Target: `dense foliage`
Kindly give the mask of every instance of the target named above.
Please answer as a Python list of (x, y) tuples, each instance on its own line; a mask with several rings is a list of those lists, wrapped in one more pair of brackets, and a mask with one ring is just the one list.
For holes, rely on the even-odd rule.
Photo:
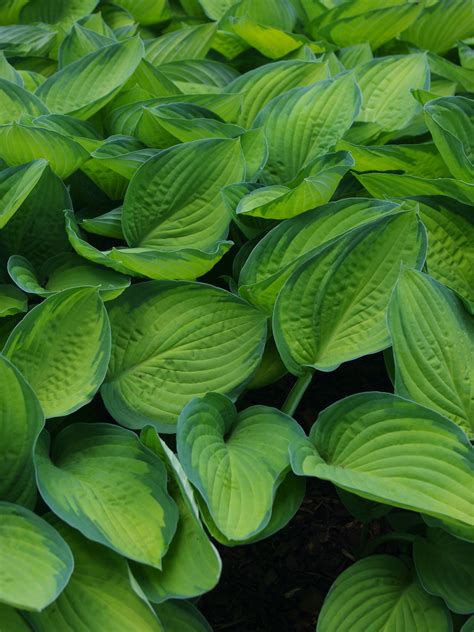
[[(318, 619), (317, 632), (425, 632), (474, 631), (474, 587), (474, 325), (473, 215), (474, 181), (474, 19), (470, 0), (118, 0), (1, 0), (0, 19), (0, 628), (9, 632), (204, 632), (211, 629), (194, 604), (220, 580), (221, 560), (213, 541), (232, 548), (269, 537), (287, 524), (303, 502), (306, 476), (333, 482), (347, 508), (364, 524), (384, 516), (385, 530), (333, 584)], [(293, 416), (309, 382), (349, 361), (384, 350), (394, 393), (366, 392), (338, 400), (320, 413), (308, 436)], [(244, 392), (273, 384), (289, 371), (296, 379), (282, 408), (242, 405)], [(392, 554), (376, 552), (388, 540), (404, 543)]]

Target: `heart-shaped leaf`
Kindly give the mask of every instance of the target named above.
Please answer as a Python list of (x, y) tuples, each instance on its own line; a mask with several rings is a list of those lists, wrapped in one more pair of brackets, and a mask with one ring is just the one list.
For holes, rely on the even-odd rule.
[(424, 592), (411, 568), (404, 561), (388, 555), (376, 555), (358, 561), (342, 573), (333, 584), (325, 601), (318, 620), (317, 632), (378, 632), (382, 630), (389, 632), (407, 629), (407, 624), (412, 632), (447, 632), (452, 629), (450, 615), (441, 600)]
[(273, 316), (273, 325), (276, 344), (287, 368), (297, 376), (312, 368), (327, 371), (333, 370), (342, 363), (367, 354), (377, 352), (388, 346), (390, 341), (386, 320), (389, 301), (402, 265), (420, 268), (424, 262), (426, 247), (426, 233), (415, 213), (405, 212), (388, 215), (364, 225), (317, 252), (294, 270), (279, 293)]
[(101, 390), (102, 396), (109, 411), (116, 420), (128, 427), (138, 428), (151, 423), (161, 432), (175, 432), (178, 415), (187, 402), (210, 391), (222, 392), (230, 397), (237, 397), (259, 364), (266, 336), (266, 320), (264, 315), (233, 295), (220, 289), (197, 283), (156, 281), (135, 285), (128, 289), (112, 304), (109, 314), (112, 330), (112, 353), (108, 374)]
[(455, 521), (472, 528), (474, 524), (474, 490), (472, 484), (472, 469), (474, 461), (474, 452), (463, 430), (436, 412), (388, 393), (363, 393), (340, 400), (321, 413), (310, 434), (310, 439), (293, 444), (291, 451), (292, 467), (297, 474), (314, 476), (332, 481), (335, 485), (368, 499), (420, 512), (449, 521)]
[[(201, 399), (195, 399), (184, 408), (178, 420), (177, 441), (179, 459), (190, 480), (201, 494), (218, 529), (228, 538), (234, 540), (244, 540), (264, 529), (270, 520), (276, 492), (289, 467), (288, 446), (295, 438), (303, 436), (303, 432), (293, 419), (273, 408), (258, 406), (250, 408), (238, 414), (230, 399), (212, 392)], [(267, 450), (270, 443), (273, 449)]]
[(166, 488), (166, 471), (161, 461), (141, 444), (134, 434), (122, 428), (108, 424), (87, 424), (77, 423), (67, 427), (54, 438), (49, 456), (49, 439), (47, 433), (41, 436), (36, 452), (36, 464), (39, 491), (47, 504), (61, 519), (80, 531), (89, 539), (100, 543), (131, 559), (159, 568), (175, 532), (178, 518), (178, 511)]
[(389, 310), (389, 323), (395, 362), (395, 387), (398, 394), (435, 410), (460, 425), (470, 438), (474, 438), (474, 402), (472, 398), (474, 387), (474, 368), (471, 360), (474, 355), (474, 324), (460, 302), (452, 292), (423, 273), (412, 270), (405, 270), (398, 281)]
[(69, 547), (56, 530), (44, 520), (32, 512), (20, 506), (0, 501), (0, 602), (28, 611), (41, 611), (56, 599), (67, 584), (72, 573), (74, 561)]
[(105, 308), (95, 288), (79, 288), (62, 291), (46, 299), (43, 303), (32, 309), (14, 329), (6, 342), (3, 353), (22, 373), (35, 392), (47, 418), (65, 415), (76, 410), (90, 401), (100, 385), (105, 375), (110, 354), (110, 329)]

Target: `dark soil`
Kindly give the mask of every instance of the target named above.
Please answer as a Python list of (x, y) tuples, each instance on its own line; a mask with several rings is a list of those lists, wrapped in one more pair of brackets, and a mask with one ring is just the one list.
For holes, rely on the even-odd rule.
[[(223, 574), (218, 587), (201, 599), (199, 606), (216, 632), (314, 632), (318, 614), (325, 596), (335, 578), (354, 561), (364, 538), (377, 536), (384, 526), (375, 520), (371, 525), (368, 534), (363, 533), (363, 525), (352, 517), (340, 501), (332, 484), (312, 479), (308, 483), (305, 500), (297, 514), (285, 528), (266, 540), (255, 544), (233, 548), (218, 545), (223, 562)], [(381, 353), (343, 365), (335, 372), (316, 374), (295, 415), (307, 432), (320, 411), (336, 401), (351, 394), (369, 390), (392, 391)], [(287, 376), (273, 386), (248, 393), (240, 404), (242, 408), (257, 403), (280, 407), (294, 381), (293, 377)]]

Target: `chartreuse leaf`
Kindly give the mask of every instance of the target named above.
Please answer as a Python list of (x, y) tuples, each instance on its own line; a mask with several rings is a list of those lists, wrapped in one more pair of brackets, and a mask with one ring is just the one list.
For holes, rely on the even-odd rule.
[(16, 83), (13, 83), (4, 79), (0, 79), (0, 123), (1, 125), (17, 121), (24, 115), (37, 116), (48, 113), (48, 109), (38, 98)]
[(239, 293), (247, 300), (263, 310), (271, 314), (278, 294), (285, 282), (297, 266), (313, 255), (317, 249), (356, 227), (375, 220), (397, 209), (398, 205), (392, 202), (360, 198), (349, 199), (330, 203), (324, 206), (283, 222), (274, 228), (255, 246), (241, 270), (239, 280)]
[(279, 293), (274, 309), (273, 324), (276, 343), (286, 367), (297, 376), (312, 368), (325, 371), (334, 370), (342, 363), (364, 355), (382, 350), (390, 344), (386, 318), (390, 298), (402, 265), (419, 268), (423, 265), (426, 249), (426, 232), (415, 213), (407, 212), (386, 216), (365, 225), (319, 250), (295, 269)]
[(106, 407), (119, 423), (136, 429), (150, 423), (160, 431), (175, 432), (177, 418), (184, 405), (192, 399), (214, 390), (235, 398), (250, 379), (259, 364), (266, 336), (266, 320), (264, 315), (233, 295), (223, 290), (199, 283), (155, 281), (132, 286), (113, 302), (109, 313), (112, 329), (113, 344), (109, 371), (101, 390)]
[(318, 620), (317, 632), (343, 632), (349, 629), (353, 632), (395, 632), (399, 630), (409, 629), (415, 632), (450, 632), (452, 626), (449, 613), (441, 600), (426, 593), (421, 586), (411, 566), (400, 559), (387, 555), (375, 555), (358, 561), (342, 573), (333, 584), (326, 598)]
[(306, 86), (328, 77), (327, 64), (318, 62), (296, 61), (283, 61), (271, 63), (251, 70), (232, 81), (226, 86), (225, 91), (231, 93), (242, 93), (242, 106), (237, 120), (238, 124), (247, 127), (251, 125), (258, 114), (269, 101), (293, 88)]
[(429, 274), (434, 278), (456, 292), (466, 304), (470, 312), (474, 314), (474, 247), (474, 226), (468, 217), (442, 206), (437, 209), (420, 202), (420, 216), (427, 230), (429, 247), (427, 254), (426, 266)]
[[(20, 196), (13, 203), (22, 202), (8, 222), (0, 231), (0, 259), (6, 258), (12, 255), (21, 255), (26, 257), (35, 265), (40, 265), (51, 257), (51, 254), (69, 250), (69, 245), (64, 229), (64, 220), (63, 209), (71, 206), (71, 200), (67, 189), (61, 180), (42, 162), (32, 163), (29, 168), (8, 170), (18, 175), (23, 174), (17, 185), (13, 184), (12, 192)], [(25, 200), (20, 193), (19, 186), (24, 186), (28, 194)], [(12, 179), (5, 181), (7, 185)], [(27, 177), (31, 177), (30, 183)]]
[(290, 0), (261, 0), (257, 3), (252, 0), (239, 0), (227, 11), (226, 16), (243, 17), (247, 17), (261, 25), (268, 25), (286, 31), (292, 31), (295, 25), (296, 19), (296, 12)]
[(235, 0), (198, 0), (206, 15), (212, 20), (221, 20), (228, 11), (235, 3)]
[(14, 286), (7, 284), (0, 284), (0, 317), (10, 316), (15, 314), (27, 312), (28, 304), (27, 298), (24, 293)]
[(300, 48), (306, 40), (303, 36), (287, 32), (269, 25), (261, 24), (254, 20), (248, 17), (229, 17), (225, 23), (232, 32), (244, 41), (244, 42), (258, 51), (263, 55), (271, 59), (280, 59)]
[(474, 89), (474, 71), (463, 67), (433, 53), (428, 53), (428, 59), (432, 75), (437, 75), (459, 85), (461, 89), (468, 92), (472, 92)]
[(6, 224), (22, 204), (37, 184), (47, 165), (46, 161), (42, 160), (38, 160), (33, 162), (19, 166), (7, 168), (0, 171), (0, 230)]
[(204, 617), (191, 602), (180, 600), (169, 600), (154, 607), (161, 622), (165, 628), (166, 632), (212, 632), (212, 629)]
[[(304, 436), (302, 430), (293, 419), (275, 409), (263, 406), (252, 407), (238, 414), (233, 404), (228, 398), (216, 393), (211, 393), (200, 399), (194, 399), (184, 408), (178, 420), (177, 441), (179, 459), (190, 480), (200, 493), (217, 528), (228, 538), (234, 540), (246, 540), (266, 527), (271, 517), (276, 492), (289, 468), (288, 446), (297, 438)], [(267, 448), (271, 442), (272, 450)]]
[(425, 89), (429, 87), (430, 72), (426, 55), (422, 53), (408, 55), (377, 58), (355, 69), (355, 75), (362, 94), (362, 103), (357, 120), (368, 123), (376, 123), (385, 131), (400, 130), (407, 126), (421, 108), (411, 94), (412, 89)]
[(406, 3), (402, 0), (381, 3), (377, 0), (350, 0), (332, 8), (315, 19), (312, 24), (314, 34), (323, 38), (328, 39), (341, 47), (368, 42), (372, 49), (376, 49), (398, 35), (418, 18), (423, 5), (416, 3)]
[(147, 40), (145, 47), (145, 59), (157, 67), (166, 62), (193, 59), (204, 58), (210, 49), (212, 40), (216, 31), (216, 24), (208, 23), (196, 26), (188, 27), (166, 33), (152, 40)]
[(415, 44), (418, 48), (429, 50), (436, 53), (445, 53), (450, 49), (460, 40), (474, 35), (474, 27), (471, 4), (462, 0), (440, 0), (435, 3), (431, 3), (423, 9), (417, 20), (410, 25), (401, 35), (402, 39)]
[(464, 97), (455, 96), (451, 97), (444, 97), (430, 101), (424, 106), (425, 118), (428, 127), (438, 148), (453, 176), (466, 182), (474, 183), (474, 102)]
[(337, 149), (350, 152), (355, 162), (353, 170), (358, 172), (373, 171), (401, 171), (407, 174), (423, 177), (449, 177), (449, 171), (435, 144), (430, 142), (415, 144), (403, 144), (364, 146), (350, 143), (345, 140), (337, 142)]
[(191, 598), (212, 590), (218, 581), (222, 566), (218, 552), (209, 540), (200, 521), (199, 513), (190, 484), (178, 460), (152, 428), (148, 427), (141, 432), (141, 439), (145, 446), (160, 457), (165, 465), (168, 475), (168, 491), (178, 507), (179, 515), (177, 530), (169, 549), (162, 562), (161, 571), (146, 565), (132, 564), (132, 572), (148, 599), (154, 603), (160, 603), (170, 598)]
[(106, 311), (95, 287), (64, 290), (48, 298), (42, 303), (31, 310), (15, 328), (6, 342), (3, 353), (22, 373), (34, 390), (40, 402), (46, 417), (62, 416), (71, 413), (90, 401), (100, 385), (106, 372), (110, 351), (110, 330)]
[(389, 324), (395, 361), (395, 385), (397, 393), (435, 410), (458, 424), (470, 437), (474, 437), (474, 402), (472, 395), (474, 388), (474, 368), (471, 360), (474, 354), (474, 324), (460, 302), (452, 292), (423, 273), (412, 270), (405, 270), (398, 281), (389, 310)]
[(329, 202), (342, 178), (355, 163), (348, 152), (337, 152), (321, 156), (312, 161), (300, 171), (295, 180), (287, 185), (274, 185), (257, 189), (244, 196), (237, 207), (237, 213), (257, 217), (263, 217), (269, 219), (287, 219)]
[(74, 571), (66, 588), (54, 603), (41, 613), (29, 615), (37, 632), (64, 632), (69, 629), (79, 631), (112, 629), (117, 632), (129, 632), (135, 630), (142, 632), (165, 632), (165, 630), (145, 600), (141, 598), (131, 580), (126, 560), (110, 550), (85, 538), (76, 530), (61, 522), (50, 513), (47, 518), (71, 547), (74, 557)]
[(123, 239), (123, 233), (121, 225), (121, 220), (122, 208), (121, 206), (103, 214), (90, 218), (86, 218), (81, 221), (81, 227), (89, 233), (100, 235), (116, 239)]
[(260, 113), (254, 121), (254, 127), (263, 127), (266, 135), (269, 149), (269, 158), (261, 179), (267, 184), (278, 184), (291, 181), (309, 161), (331, 150), (349, 128), (358, 112), (360, 103), (359, 90), (351, 73), (345, 73), (333, 79), (320, 81), (306, 87), (296, 88), (274, 98)]
[(199, 85), (204, 92), (208, 89), (221, 89), (228, 85), (234, 79), (239, 76), (239, 73), (231, 67), (216, 61), (205, 59), (191, 59), (174, 62), (170, 62), (160, 65), (160, 72), (177, 86), (185, 93), (194, 86), (197, 91)]
[(474, 205), (474, 184), (468, 183), (450, 178), (441, 178), (431, 179), (408, 175), (403, 175), (384, 173), (367, 173), (356, 176), (366, 190), (373, 196), (382, 198), (386, 197), (399, 198), (421, 196), (442, 196), (451, 197), (460, 202), (472, 206)]
[(9, 403), (0, 408), (0, 434), (1, 438), (0, 459), (0, 496), (4, 501), (14, 502), (30, 507), (34, 506), (36, 498), (36, 489), (33, 459), (33, 452), (36, 441), (44, 423), (44, 417), (39, 403), (34, 393), (20, 373), (7, 359), (0, 355), (0, 401)]
[(451, 611), (463, 614), (468, 614), (474, 611), (474, 546), (451, 536), (441, 529), (429, 528), (425, 537), (417, 537), (413, 549), (414, 560), (418, 576), (423, 586), (429, 593), (442, 597)]
[(167, 0), (120, 0), (119, 5), (130, 12), (130, 13), (136, 21), (143, 25), (153, 25), (168, 19), (172, 16), (171, 15)]
[(343, 66), (347, 69), (350, 69), (366, 63), (372, 60), (373, 56), (369, 42), (362, 42), (364, 43), (355, 44), (341, 49), (338, 53), (338, 57)]
[(55, 24), (59, 23), (65, 28), (72, 25), (76, 21), (93, 12), (98, 3), (98, 0), (30, 0), (20, 12), (20, 20), (24, 23), (35, 23), (39, 22)]
[(54, 438), (49, 455), (49, 438), (46, 433), (41, 436), (36, 451), (36, 461), (38, 488), (44, 500), (57, 516), (79, 531), (89, 539), (104, 545), (129, 558), (161, 569), (161, 560), (167, 551), (176, 529), (178, 513), (175, 503), (168, 494), (166, 471), (159, 458), (141, 444), (136, 436), (128, 430), (109, 424), (90, 424), (76, 423), (65, 428)]
[(69, 547), (57, 531), (43, 519), (23, 507), (6, 502), (0, 502), (0, 602), (27, 611), (41, 611), (56, 599), (68, 583), (73, 569), (74, 561)]
[(122, 214), (122, 225), (125, 238), (130, 246), (158, 248), (162, 250), (175, 250), (180, 247), (185, 247), (205, 250), (214, 246), (215, 242), (226, 237), (230, 220), (219, 192), (223, 186), (242, 180), (245, 174), (245, 166), (239, 140), (211, 139), (179, 145), (164, 151), (146, 161), (132, 179), (125, 197)]
[(96, 287), (104, 301), (112, 300), (121, 294), (130, 284), (130, 278), (114, 271), (91, 263), (73, 253), (63, 253), (47, 261), (39, 275), (25, 257), (15, 256), (11, 257), (8, 262), (8, 272), (19, 288), (28, 293), (37, 294), (44, 297), (57, 293), (69, 288)]
[(89, 118), (111, 100), (135, 70), (143, 55), (143, 44), (139, 38), (131, 38), (126, 41), (111, 45), (89, 54), (64, 68), (50, 77), (38, 88), (37, 95), (45, 104), (52, 113), (69, 114), (81, 119)]
[(354, 395), (335, 403), (320, 414), (310, 433), (310, 439), (294, 443), (290, 449), (292, 466), (295, 473), (329, 480), (337, 486), (368, 499), (423, 513), (472, 528), (474, 524), (474, 490), (472, 484), (472, 473), (474, 451), (464, 432), (456, 425), (435, 411), (392, 394), (372, 392)]
[(28, 162), (43, 159), (48, 161), (52, 171), (62, 178), (66, 178), (79, 168), (88, 159), (88, 154), (79, 143), (68, 137), (55, 131), (18, 123), (0, 125), (0, 157), (10, 166), (23, 165)]

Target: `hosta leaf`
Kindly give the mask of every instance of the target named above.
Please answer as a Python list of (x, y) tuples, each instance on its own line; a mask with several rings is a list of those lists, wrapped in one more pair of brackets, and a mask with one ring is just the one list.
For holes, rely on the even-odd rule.
[(412, 270), (404, 270), (395, 289), (389, 312), (389, 324), (396, 367), (395, 378), (396, 393), (434, 409), (461, 426), (470, 437), (474, 437), (474, 368), (470, 360), (474, 354), (474, 324), (460, 302), (452, 292), (426, 275)]
[(4, 25), (13, 24), (19, 21), (20, 12), (23, 7), (29, 0), (5, 0), (2, 4), (0, 8), (0, 24)]
[(22, 9), (20, 15), (21, 22), (26, 23), (35, 23), (39, 22), (55, 24), (60, 23), (65, 29), (81, 18), (93, 12), (99, 0), (30, 0)]
[(22, 115), (38, 116), (42, 114), (46, 114), (48, 110), (44, 104), (36, 97), (27, 90), (20, 86), (4, 79), (0, 79), (0, 124), (4, 124), (19, 120)]
[(442, 77), (458, 84), (464, 90), (468, 92), (474, 91), (474, 70), (462, 67), (444, 58), (432, 53), (428, 53), (428, 59), (432, 75), (433, 74)]
[(266, 342), (264, 353), (260, 364), (252, 380), (247, 388), (252, 389), (258, 389), (273, 383), (285, 375), (287, 372), (286, 368), (281, 360), (273, 338), (271, 338)]
[(219, 578), (221, 570), (221, 561), (217, 551), (208, 538), (202, 526), (191, 486), (178, 460), (152, 428), (146, 428), (140, 436), (144, 445), (158, 455), (165, 464), (167, 470), (169, 492), (179, 509), (179, 519), (176, 533), (168, 551), (162, 562), (162, 569), (158, 570), (149, 566), (133, 564), (132, 572), (149, 600), (155, 603), (160, 603), (170, 598), (188, 598), (197, 596), (214, 588)]
[(168, 4), (168, 0), (120, 0), (119, 5), (130, 12), (130, 13), (136, 21), (143, 25), (153, 25), (168, 19), (172, 16), (171, 15)]
[(111, 45), (92, 53), (69, 65), (53, 75), (38, 88), (37, 95), (52, 112), (63, 114), (71, 114), (81, 119), (89, 118), (111, 100), (126, 81), (133, 74), (143, 55), (143, 44), (139, 38), (132, 38), (123, 42)]
[(269, 148), (269, 158), (261, 179), (268, 184), (278, 184), (292, 180), (310, 160), (331, 150), (351, 125), (359, 109), (359, 90), (352, 75), (348, 72), (334, 79), (319, 81), (307, 87), (296, 88), (273, 99), (260, 113), (254, 121), (254, 127), (263, 127), (266, 135)]
[(163, 282), (157, 281), (135, 285), (127, 290), (112, 304), (109, 314), (112, 328), (113, 348), (108, 375), (102, 388), (102, 396), (109, 411), (119, 423), (136, 428), (152, 423), (159, 431), (171, 432), (175, 430), (177, 418), (184, 405), (193, 398), (214, 390), (236, 398), (257, 367), (263, 350), (266, 332), (265, 316), (228, 292), (202, 284), (179, 282)]
[(302, 375), (309, 367), (325, 371), (334, 370), (342, 363), (367, 354), (377, 352), (388, 346), (390, 340), (386, 322), (386, 316), (390, 298), (402, 265), (419, 268), (423, 265), (426, 249), (426, 234), (423, 226), (413, 212), (389, 215), (359, 228), (317, 252), (294, 270), (279, 293), (273, 316), (274, 335), (281, 356), (288, 369), (296, 375)]
[(41, 518), (23, 507), (5, 502), (0, 502), (0, 602), (29, 611), (41, 611), (57, 598), (68, 582), (73, 569), (74, 562), (70, 549), (57, 531)]
[(74, 556), (74, 571), (66, 588), (55, 603), (39, 614), (31, 614), (30, 618), (38, 632), (62, 632), (75, 630), (79, 631), (112, 629), (117, 632), (129, 632), (133, 629), (142, 632), (165, 632), (164, 628), (155, 616), (148, 603), (138, 595), (131, 581), (127, 561), (110, 550), (85, 538), (77, 531), (62, 523), (55, 516), (47, 515), (48, 519), (70, 546)]
[(84, 27), (76, 23), (62, 42), (59, 48), (58, 55), (59, 68), (61, 69), (90, 53), (96, 52), (100, 49), (115, 43), (113, 38), (105, 36)]
[(430, 6), (425, 7), (415, 22), (401, 34), (401, 38), (413, 43), (420, 49), (426, 49), (438, 53), (445, 53), (460, 40), (474, 35), (474, 26), (471, 2), (463, 0), (440, 0), (435, 3), (430, 3)]
[(138, 86), (154, 97), (163, 97), (181, 94), (179, 88), (163, 73), (147, 61), (143, 58), (138, 65), (135, 71), (126, 84), (125, 88), (132, 86)]
[(76, 423), (65, 428), (53, 439), (49, 457), (49, 439), (46, 433), (41, 436), (36, 451), (36, 460), (38, 487), (43, 498), (54, 513), (89, 539), (104, 545), (131, 559), (159, 568), (175, 532), (178, 516), (176, 505), (167, 492), (166, 471), (160, 460), (142, 445), (134, 433), (110, 424), (90, 424)]
[(467, 217), (442, 206), (438, 209), (426, 204), (420, 203), (420, 216), (427, 230), (429, 245), (426, 264), (427, 270), (430, 275), (460, 295), (467, 305), (470, 312), (474, 314), (474, 225)]
[(415, 540), (413, 551), (415, 565), (420, 580), (424, 588), (431, 594), (442, 597), (451, 610), (458, 613), (468, 614), (474, 611), (474, 546), (449, 535), (441, 529), (429, 528), (425, 538), (419, 537)]
[(27, 164), (10, 168), (0, 171), (0, 230), (6, 224), (22, 204), (37, 184), (47, 165), (46, 161), (42, 160), (38, 160)]
[(160, 65), (160, 72), (186, 93), (189, 84), (197, 85), (201, 84), (203, 88), (207, 87), (214, 88), (223, 88), (240, 75), (238, 72), (229, 66), (212, 60), (204, 59), (191, 59), (174, 62), (170, 62)]
[(282, 58), (301, 47), (305, 41), (303, 37), (265, 24), (261, 24), (254, 20), (247, 17), (242, 17), (236, 18), (232, 17), (225, 21), (227, 26), (231, 29), (233, 33), (239, 37), (250, 46), (254, 48), (263, 55), (274, 60)]
[(44, 417), (39, 403), (34, 393), (20, 373), (7, 359), (0, 355), (0, 400), (3, 404), (0, 409), (0, 428), (1, 444), (0, 453), (1, 457), (0, 496), (4, 501), (15, 502), (30, 507), (34, 506), (36, 498), (36, 489), (33, 459), (33, 452), (36, 441), (44, 423)]
[(190, 248), (183, 248), (176, 250), (162, 250), (154, 248), (114, 248), (110, 251), (104, 253), (109, 261), (116, 262), (137, 276), (160, 280), (195, 280), (210, 271), (232, 247), (233, 241), (218, 241), (213, 247), (206, 250), (201, 250)]
[(0, 284), (0, 317), (10, 316), (16, 314), (26, 312), (28, 303), (27, 298), (24, 293), (14, 286), (6, 284)]
[(54, 131), (17, 123), (0, 126), (0, 156), (9, 166), (23, 165), (28, 162), (40, 159), (44, 159), (48, 161), (52, 171), (62, 178), (66, 178), (79, 168), (88, 157), (88, 153), (75, 141), (61, 134)]
[(430, 101), (424, 107), (426, 123), (441, 154), (454, 177), (467, 182), (474, 183), (474, 101), (463, 97), (456, 96), (454, 97), (444, 97)]
[(61, 180), (42, 162), (32, 163), (28, 168), (8, 171), (15, 171), (17, 175), (22, 174), (17, 186), (24, 186), (29, 195), (23, 200), (23, 194), (15, 203), (22, 201), (21, 205), (5, 226), (0, 231), (0, 259), (6, 258), (12, 255), (21, 255), (26, 257), (35, 265), (39, 265), (51, 257), (51, 253), (57, 253), (70, 250), (64, 228), (64, 220), (63, 209), (71, 206), (71, 200), (67, 189)]
[(71, 288), (90, 287), (96, 287), (104, 301), (112, 300), (121, 294), (130, 284), (130, 278), (122, 275), (114, 271), (91, 263), (73, 253), (63, 253), (49, 260), (43, 267), (39, 276), (35, 269), (24, 257), (16, 256), (11, 257), (8, 262), (8, 271), (14, 282), (24, 291), (45, 297)]
[(170, 600), (154, 607), (162, 624), (164, 625), (166, 632), (212, 632), (212, 629), (206, 620), (193, 604), (189, 602), (181, 600)]
[(232, 16), (240, 18), (247, 17), (256, 22), (262, 25), (268, 25), (286, 31), (292, 31), (295, 25), (296, 19), (296, 12), (290, 0), (261, 0), (257, 3), (252, 0), (241, 0), (237, 2), (227, 11), (226, 16)]
[(21, 87), (24, 87), (24, 82), (21, 73), (16, 70), (12, 64), (8, 62), (3, 51), (0, 51), (0, 77), (4, 80), (14, 83)]
[(237, 207), (237, 213), (257, 217), (263, 217), (269, 219), (287, 219), (295, 216), (326, 203), (330, 200), (342, 178), (354, 164), (352, 157), (348, 152), (337, 152), (324, 155), (310, 162), (288, 186), (276, 185), (257, 189), (244, 196)]
[(283, 222), (270, 231), (253, 249), (241, 270), (239, 280), (239, 292), (244, 298), (263, 310), (272, 313), (274, 303), (279, 292), (288, 278), (298, 265), (313, 255), (316, 249), (347, 232), (363, 224), (377, 219), (397, 209), (397, 204), (378, 200), (349, 198), (349, 199), (332, 203)]
[(145, 59), (155, 66), (159, 67), (163, 63), (167, 62), (200, 58), (204, 58), (210, 49), (211, 43), (216, 31), (216, 25), (211, 23), (196, 26), (184, 28), (170, 32), (152, 40), (147, 40), (145, 47)]
[(317, 35), (330, 40), (341, 47), (367, 42), (375, 50), (396, 36), (414, 22), (419, 16), (422, 6), (416, 3), (405, 3), (403, 0), (383, 3), (364, 0), (351, 0), (335, 7), (316, 19), (313, 23), (313, 29)]
[(409, 175), (405, 175), (378, 173), (369, 173), (355, 176), (361, 183), (368, 192), (375, 197), (389, 197), (396, 198), (420, 196), (444, 196), (451, 197), (458, 201), (471, 206), (474, 206), (474, 185), (449, 178), (442, 178), (430, 179)]
[(105, 374), (110, 353), (110, 330), (106, 312), (96, 289), (92, 288), (67, 289), (50, 297), (29, 312), (15, 328), (8, 339), (3, 351), (4, 355), (21, 371), (37, 395), (46, 417), (53, 417), (65, 415), (76, 410), (91, 400), (100, 385)]
[(424, 89), (429, 87), (430, 72), (426, 55), (421, 53), (409, 55), (378, 58), (355, 69), (355, 75), (362, 94), (362, 104), (357, 120), (365, 122), (377, 123), (384, 131), (400, 130), (408, 125), (417, 112), (421, 111), (420, 106), (413, 97), (410, 91), (417, 88)]
[(81, 223), (81, 227), (89, 233), (100, 235), (116, 239), (123, 239), (123, 233), (121, 225), (121, 221), (122, 207), (120, 206), (101, 215), (96, 216), (92, 218), (85, 218)]
[(323, 63), (302, 61), (282, 61), (269, 64), (253, 69), (237, 78), (227, 85), (226, 91), (232, 93), (242, 93), (242, 107), (237, 122), (244, 127), (250, 127), (258, 113), (270, 101), (277, 96), (293, 88), (301, 86), (306, 86), (328, 77), (327, 65)]
[(409, 144), (397, 144), (381, 146), (370, 146), (356, 145), (341, 139), (337, 145), (337, 149), (349, 151), (355, 162), (353, 170), (358, 172), (373, 171), (401, 171), (407, 174), (423, 177), (449, 177), (449, 172), (443, 159), (433, 143)]
[(145, 163), (132, 179), (124, 201), (122, 216), (122, 224), (125, 237), (130, 246), (155, 247), (165, 250), (174, 250), (179, 247), (190, 247), (201, 249), (212, 247), (216, 241), (226, 237), (230, 218), (226, 213), (220, 190), (223, 186), (242, 180), (245, 174), (245, 167), (239, 140), (211, 139), (176, 146), (162, 152)]
[(247, 182), (253, 182), (258, 179), (268, 159), (268, 145), (265, 134), (263, 129), (259, 128), (255, 128), (247, 131), (240, 136), (240, 140), (246, 168), (246, 173), (245, 175)]
[[(297, 438), (303, 436), (303, 432), (293, 419), (273, 408), (258, 406), (250, 408), (238, 414), (231, 401), (219, 394), (211, 393), (202, 398), (191, 401), (180, 414), (177, 431), (177, 443), (179, 459), (190, 480), (201, 494), (218, 529), (228, 538), (234, 540), (245, 540), (263, 529), (270, 520), (276, 491), (289, 467), (288, 446)], [(267, 449), (271, 441), (272, 451)]]
[(202, 7), (206, 15), (212, 20), (220, 20), (235, 3), (235, 0), (197, 0)]
[(386, 555), (376, 555), (358, 561), (342, 573), (333, 584), (324, 603), (318, 621), (317, 632), (342, 632), (349, 629), (353, 632), (395, 632), (399, 630), (409, 629), (415, 632), (449, 632), (452, 628), (449, 612), (440, 600), (424, 592), (411, 567), (398, 558)]
[(30, 626), (17, 610), (9, 606), (3, 605), (5, 604), (0, 604), (0, 619), (5, 630), (8, 630), (8, 632), (31, 632), (32, 628)]
[(293, 444), (290, 450), (293, 470), (299, 475), (314, 476), (330, 481), (346, 490), (368, 499), (423, 513), (470, 527), (474, 526), (472, 474), (474, 451), (462, 430), (437, 412), (391, 394), (374, 392), (354, 395), (335, 403), (320, 414), (310, 433), (310, 439)]
[(48, 54), (54, 45), (57, 33), (54, 27), (50, 28), (46, 25), (27, 25), (14, 24), (6, 26), (0, 26), (0, 48), (7, 57), (42, 57)]
[(369, 42), (364, 42), (359, 44), (355, 44), (341, 49), (338, 54), (338, 57), (340, 61), (346, 69), (350, 69), (366, 63), (372, 60), (373, 56)]

